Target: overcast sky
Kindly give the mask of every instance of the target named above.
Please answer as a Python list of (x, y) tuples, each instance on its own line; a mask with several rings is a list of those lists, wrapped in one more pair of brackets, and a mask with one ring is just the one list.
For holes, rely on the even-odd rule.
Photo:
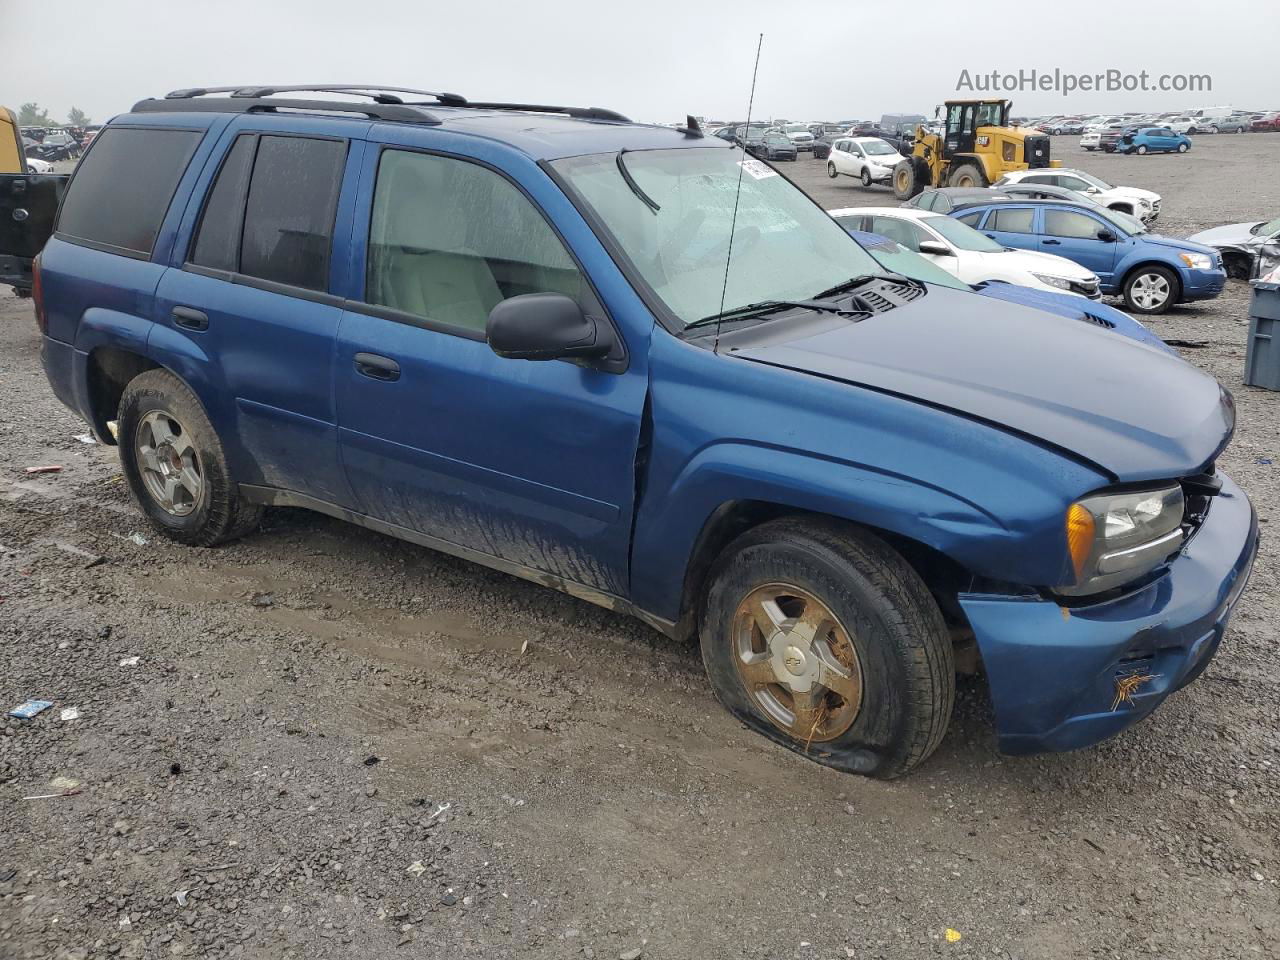
[(0, 67), (0, 101), (13, 109), (34, 100), (60, 120), (74, 104), (100, 122), (145, 97), (182, 87), (247, 83), (366, 82), (452, 91), (474, 99), (522, 100), (611, 107), (641, 121), (676, 121), (689, 113), (726, 120), (745, 117), (757, 34), (765, 33), (754, 115), (801, 120), (877, 119), (885, 112), (932, 113), (934, 105), (954, 95), (962, 69), (974, 74), (1036, 69), (1091, 73), (1112, 68), (1136, 74), (1210, 73), (1214, 87), (1209, 93), (1012, 93), (1016, 114), (1180, 109), (1223, 104), (1252, 109), (1280, 109), (1276, 40), (1280, 32), (1280, 9), (1274, 0), (1239, 0), (1227, 6), (1195, 0), (962, 3), (949, 0), (539, 0), (435, 3), (417, 0), (0, 0), (5, 35)]

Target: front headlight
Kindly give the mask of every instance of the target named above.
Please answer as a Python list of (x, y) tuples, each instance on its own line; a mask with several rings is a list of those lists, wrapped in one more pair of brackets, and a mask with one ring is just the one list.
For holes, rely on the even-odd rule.
[(1151, 209), (1153, 205), (1151, 201), (1145, 198), (1137, 198), (1138, 204), (1143, 208), (1147, 209)]
[(1056, 288), (1066, 290), (1071, 290), (1071, 282), (1069, 279), (1052, 275), (1033, 273), (1032, 275), (1038, 280), (1043, 283)]
[(1183, 539), (1184, 496), (1180, 485), (1162, 489), (1090, 496), (1072, 504), (1066, 515), (1067, 543), (1076, 580), (1073, 585), (1058, 589), (1059, 593), (1070, 596), (1084, 596), (1120, 586), (1155, 568), (1180, 547)]
[(1179, 257), (1189, 268), (1207, 270), (1211, 268), (1212, 264), (1211, 258), (1208, 255), (1195, 253), (1179, 253)]

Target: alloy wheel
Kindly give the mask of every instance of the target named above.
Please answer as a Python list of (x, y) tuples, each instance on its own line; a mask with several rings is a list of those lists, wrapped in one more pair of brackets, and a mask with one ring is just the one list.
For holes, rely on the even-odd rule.
[(831, 741), (845, 733), (855, 721), (861, 708), (863, 686), (861, 664), (848, 631), (824, 603), (802, 589), (788, 584), (772, 583), (753, 590), (738, 605), (733, 620), (733, 656), (741, 681), (752, 701), (774, 726), (803, 743)]
[(160, 410), (152, 410), (141, 419), (135, 434), (136, 461), (145, 489), (158, 505), (169, 514), (180, 517), (190, 515), (200, 502), (205, 485), (199, 458), (186, 430), (172, 415)]
[(1131, 289), (1134, 302), (1140, 307), (1145, 310), (1157, 309), (1167, 301), (1171, 293), (1170, 285), (1166, 278), (1158, 274), (1142, 274), (1135, 279)]

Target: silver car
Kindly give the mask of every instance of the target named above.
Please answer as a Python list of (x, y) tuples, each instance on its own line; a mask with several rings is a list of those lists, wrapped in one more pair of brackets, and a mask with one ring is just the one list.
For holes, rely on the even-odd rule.
[(1239, 223), (1213, 228), (1188, 237), (1190, 241), (1214, 247), (1221, 253), (1224, 267), (1230, 277), (1238, 279), (1251, 279), (1264, 275), (1280, 265), (1280, 217), (1267, 221)]

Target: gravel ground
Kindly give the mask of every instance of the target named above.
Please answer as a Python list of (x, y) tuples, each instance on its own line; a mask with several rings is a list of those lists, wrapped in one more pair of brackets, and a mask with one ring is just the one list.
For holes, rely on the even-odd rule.
[[(144, 957), (905, 958), (940, 955), (1009, 958), (1280, 956), (1280, 836), (1277, 538), (1265, 535), (1254, 579), (1219, 655), (1204, 677), (1127, 735), (1082, 753), (1012, 759), (995, 753), (983, 683), (963, 680), (951, 731), (934, 758), (911, 778), (887, 784), (836, 774), (743, 731), (713, 703), (695, 649), (673, 643), (635, 622), (515, 579), (303, 511), (270, 511), (261, 532), (218, 550), (185, 549), (153, 535), (127, 500), (112, 449), (79, 442), (84, 426), (53, 399), (42, 374), (29, 302), (0, 296), (0, 707), (39, 697), (55, 705), (33, 720), (0, 719), (0, 958)], [(1274, 215), (1280, 207), (1280, 136), (1202, 137), (1187, 157), (1086, 156), (1064, 137), (1053, 148), (1090, 170), (1164, 194), (1163, 232), (1182, 236), (1209, 225)], [(1184, 354), (1236, 392), (1240, 429), (1220, 464), (1252, 495), (1264, 521), (1280, 522), (1280, 396), (1241, 385), (1249, 288), (1235, 281), (1221, 298), (1153, 321), (1158, 334), (1204, 344)], [(823, 164), (806, 159), (785, 170), (828, 206), (892, 203), (886, 190), (826, 180)], [(61, 463), (62, 473), (26, 477), (27, 465)]]

